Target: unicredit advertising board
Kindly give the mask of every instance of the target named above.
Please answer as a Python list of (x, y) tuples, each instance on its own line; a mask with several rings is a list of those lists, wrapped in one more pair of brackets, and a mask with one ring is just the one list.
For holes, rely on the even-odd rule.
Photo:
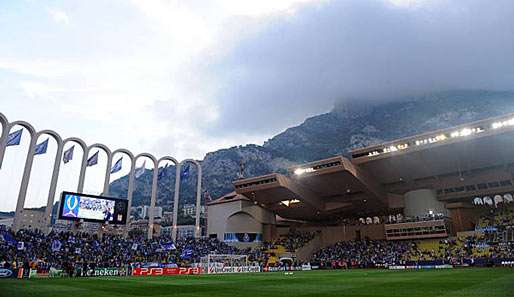
[(133, 277), (134, 276), (145, 276), (172, 275), (194, 275), (201, 274), (203, 269), (201, 268), (188, 268), (184, 267), (178, 268), (173, 267), (175, 268), (134, 268), (132, 272)]

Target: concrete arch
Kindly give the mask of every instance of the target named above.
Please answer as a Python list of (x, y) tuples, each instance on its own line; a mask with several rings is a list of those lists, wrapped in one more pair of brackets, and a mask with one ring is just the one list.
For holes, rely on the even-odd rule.
[(115, 154), (120, 153), (126, 154), (129, 158), (131, 162), (131, 166), (129, 171), (129, 175), (128, 180), (129, 178), (127, 193), (128, 206), (127, 207), (127, 216), (125, 233), (128, 234), (128, 232), (130, 228), (130, 211), (132, 203), (133, 195), (134, 182), (134, 178), (135, 162), (136, 160), (133, 154), (133, 153), (126, 149), (117, 149), (111, 153), (113, 158)]
[[(148, 239), (151, 239), (153, 237), (154, 223), (154, 218), (157, 190), (158, 168), (158, 162), (156, 158), (152, 155), (148, 153), (140, 153), (134, 158), (134, 162), (133, 163), (135, 164), (137, 160), (141, 157), (145, 157), (150, 158), (154, 165), (153, 170), (152, 184), (151, 197), (150, 208), (148, 226)], [(133, 172), (136, 169), (134, 168)]]
[(1, 125), (6, 127), (8, 124), (8, 120), (6, 116), (4, 114), (0, 113), (0, 123)]
[(502, 195), (495, 195), (493, 198), (494, 203), (495, 207), (498, 207), (498, 205), (503, 203), (504, 202), (503, 199)]
[[(195, 238), (201, 237), (200, 221), (201, 207), (202, 185), (202, 168), (199, 162), (193, 159), (185, 159), (180, 163), (179, 167), (179, 179), (180, 177), (180, 170), (183, 164), (190, 163), (194, 164), (197, 168), (197, 179), (196, 200), (196, 204), (195, 227)], [(174, 210), (174, 218), (176, 217), (175, 212), (178, 211), (178, 206)], [(173, 233), (173, 239), (177, 238), (176, 237), (176, 232)], [(178, 204), (178, 198), (177, 201)]]
[[(88, 158), (87, 151), (88, 147), (87, 145), (82, 139), (74, 137), (68, 137), (70, 138), (66, 138), (63, 142), (63, 148), (69, 142), (73, 142), (78, 144), (82, 149), (83, 154), (82, 158), (81, 163), (82, 164), (86, 163)], [(85, 174), (85, 168), (81, 167), (83, 166), (81, 165), (79, 176), (79, 181), (77, 187), (77, 192), (80, 193), (83, 191)]]
[(84, 156), (81, 168), (79, 179), (79, 183), (80, 187), (79, 192), (82, 193), (85, 179), (85, 172), (87, 168), (87, 160), (91, 151), (96, 148), (104, 151), (107, 155), (107, 162), (106, 171), (104, 177), (104, 184), (102, 194), (108, 194), (109, 186), (110, 171), (112, 164), (112, 154), (110, 149), (106, 145), (98, 143), (96, 143), (87, 147), (84, 152)]
[(4, 155), (5, 153), (5, 147), (7, 136), (9, 132), (9, 123), (7, 117), (0, 113), (0, 123), (2, 127), (2, 132), (0, 135), (0, 168), (1, 170)]
[[(47, 200), (47, 204), (45, 210), (45, 224), (48, 229), (50, 228), (51, 217), (53, 204), (55, 196), (60, 169), (61, 162), (60, 162), (63, 151), (64, 144), (61, 136), (56, 132), (52, 130), (41, 130), (36, 135), (36, 141), (40, 136), (45, 135), (49, 135), (54, 138), (57, 143), (57, 151), (55, 157), (50, 186)], [(34, 156), (32, 154), (32, 159)]]
[[(15, 216), (13, 224), (15, 230), (19, 224), (19, 220), (25, 203), (26, 194), (33, 162), (34, 151), (37, 139), (36, 136), (36, 132), (34, 128), (30, 123), (23, 121), (15, 121), (8, 124), (7, 133), (9, 133), (14, 126), (19, 125), (26, 129), (30, 135), (30, 142), (28, 151), (24, 167), (22, 179), (18, 195), (16, 207)], [(7, 137), (2, 145), (5, 149)]]
[(163, 156), (165, 157), (161, 157), (158, 161), (159, 165), (162, 161), (170, 161), (175, 164), (176, 169), (175, 176), (175, 181), (174, 200), (173, 215), (172, 238), (175, 242), (177, 233), (178, 208), (180, 193), (180, 185), (181, 179), (180, 181), (181, 164), (174, 158), (170, 156)]
[(226, 233), (262, 233), (262, 224), (251, 214), (245, 211), (239, 211), (232, 214), (227, 218), (227, 222), (226, 224), (227, 228)]

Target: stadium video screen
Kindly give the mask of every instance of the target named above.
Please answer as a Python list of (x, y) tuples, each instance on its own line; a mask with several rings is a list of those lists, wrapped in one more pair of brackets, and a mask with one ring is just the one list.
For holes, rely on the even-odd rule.
[(92, 222), (99, 222), (113, 224), (125, 224), (127, 216), (128, 200), (106, 197), (83, 194), (68, 192), (62, 192), (61, 201), (59, 212), (59, 219), (76, 221), (81, 220)]

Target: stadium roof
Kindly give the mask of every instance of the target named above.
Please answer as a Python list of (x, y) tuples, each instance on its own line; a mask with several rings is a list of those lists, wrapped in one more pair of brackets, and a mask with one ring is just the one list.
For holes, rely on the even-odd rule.
[(447, 129), (430, 132), (352, 151), (352, 160), (340, 156), (291, 167), (288, 176), (276, 173), (234, 181), (235, 191), (274, 211), (283, 218), (310, 220), (333, 220), (342, 216), (365, 214), (391, 208), (390, 198), (394, 194), (403, 194), (408, 191), (425, 187), (439, 189), (440, 200), (455, 199), (475, 194), (486, 193), (487, 189), (469, 188), (470, 193), (446, 193), (443, 189), (453, 183), (462, 183), (466, 174), (470, 185), (480, 184), (482, 179), (495, 180), (507, 190), (512, 190), (512, 183), (500, 183), (506, 180), (512, 180), (512, 175), (501, 169), (514, 163), (514, 114), (475, 122)]

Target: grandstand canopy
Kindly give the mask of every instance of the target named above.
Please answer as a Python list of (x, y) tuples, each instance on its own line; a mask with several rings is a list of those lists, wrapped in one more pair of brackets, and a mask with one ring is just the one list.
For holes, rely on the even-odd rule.
[(512, 174), (509, 168), (514, 162), (514, 114), (494, 118), (418, 135), (352, 151), (351, 160), (340, 156), (291, 167), (287, 176), (276, 173), (234, 181), (234, 185), (236, 192), (274, 211), (283, 218), (321, 221), (326, 220), (332, 221), (343, 217), (360, 215), (385, 211), (392, 207), (390, 198), (416, 189), (427, 188), (437, 190), (439, 200), (462, 200), (473, 196), (490, 194), (496, 191), (512, 191)]

